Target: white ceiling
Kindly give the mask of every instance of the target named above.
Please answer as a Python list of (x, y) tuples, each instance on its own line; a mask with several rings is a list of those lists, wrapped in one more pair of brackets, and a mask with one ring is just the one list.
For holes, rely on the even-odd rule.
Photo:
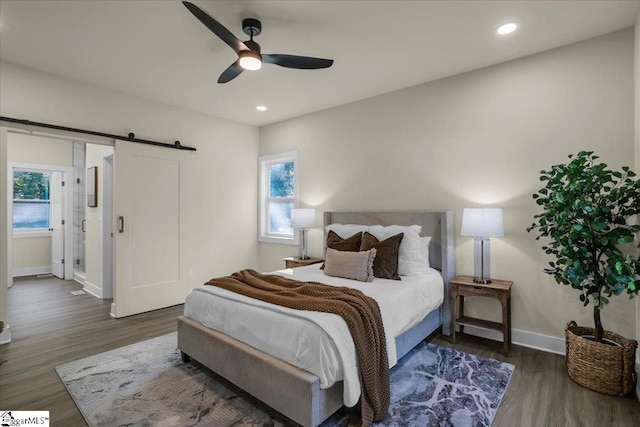
[[(216, 83), (218, 77), (236, 58), (235, 53), (197, 20), (179, 1), (115, 0), (34, 1), (0, 0), (0, 59), (140, 97), (254, 125), (263, 125), (539, 52), (632, 26), (640, 10), (640, 1), (292, 1), (246, 0), (225, 1), (191, 0), (243, 40), (247, 40), (241, 29), (242, 18), (253, 17), (262, 21), (264, 31), (256, 39), (265, 53), (284, 53), (335, 59), (333, 67), (321, 70), (292, 70), (268, 64), (258, 71), (246, 72), (227, 84)], [(507, 21), (516, 21), (520, 28), (510, 36), (497, 36), (493, 30)], [(260, 104), (268, 105), (269, 111), (259, 113), (254, 107)]]

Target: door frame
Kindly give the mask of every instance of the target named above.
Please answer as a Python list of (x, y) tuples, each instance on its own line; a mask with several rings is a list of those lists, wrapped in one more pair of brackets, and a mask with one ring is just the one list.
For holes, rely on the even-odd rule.
[(64, 234), (64, 280), (71, 280), (73, 277), (73, 258), (72, 221), (69, 219), (73, 211), (72, 183), (73, 167), (15, 162), (7, 162), (7, 169), (7, 263), (7, 287), (13, 286), (13, 194), (13, 176), (15, 170), (25, 170), (39, 172), (44, 172), (55, 171), (62, 172), (63, 182), (71, 184), (63, 186), (63, 212), (62, 217), (65, 222)]
[(103, 280), (102, 278), (103, 299), (115, 299), (114, 294), (114, 248), (113, 239), (114, 241), (113, 190), (114, 162), (114, 154), (112, 153), (103, 157), (103, 164), (102, 211), (102, 264)]

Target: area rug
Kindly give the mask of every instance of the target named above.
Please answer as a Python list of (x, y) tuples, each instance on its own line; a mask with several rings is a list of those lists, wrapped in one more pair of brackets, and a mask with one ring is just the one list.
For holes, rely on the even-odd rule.
[[(196, 362), (184, 364), (176, 347), (176, 333), (166, 335), (55, 367), (56, 371), (88, 423), (91, 427), (108, 426), (289, 426), (292, 422), (234, 386)], [(404, 357), (391, 371), (391, 402), (389, 415), (375, 426), (448, 426), (463, 427), (490, 426), (507, 387), (514, 369), (513, 365), (431, 344), (421, 343)], [(346, 427), (355, 410), (343, 408), (323, 423), (323, 427)]]

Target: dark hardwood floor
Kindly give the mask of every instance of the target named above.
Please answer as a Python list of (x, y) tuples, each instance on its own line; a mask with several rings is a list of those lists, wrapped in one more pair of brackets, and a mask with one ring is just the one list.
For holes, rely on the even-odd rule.
[[(86, 423), (53, 369), (57, 365), (168, 333), (176, 330), (176, 319), (183, 311), (182, 305), (116, 320), (109, 316), (110, 301), (102, 301), (88, 294), (75, 296), (69, 292), (82, 289), (78, 283), (50, 278), (16, 279), (13, 287), (8, 290), (9, 316), (13, 341), (0, 347), (0, 358), (8, 360), (0, 368), (0, 410), (50, 410), (51, 426), (82, 426)], [(582, 388), (569, 379), (564, 368), (564, 359), (560, 356), (514, 345), (508, 358), (501, 355), (501, 344), (461, 334), (455, 345), (451, 345), (445, 336), (435, 336), (433, 343), (508, 362), (516, 366), (511, 382), (493, 423), (493, 427), (538, 426), (544, 427), (557, 426), (618, 426), (623, 427), (640, 426), (640, 404), (634, 396), (614, 397), (602, 395)]]
[(73, 281), (64, 281), (54, 278), (22, 278), (14, 280), (14, 286), (8, 290), (8, 312), (13, 342), (0, 346), (0, 358), (7, 360), (0, 368), (0, 409), (25, 410), (49, 410), (52, 426), (84, 426), (86, 423), (54, 370), (55, 366), (71, 361), (169, 333), (177, 329), (177, 317), (182, 314), (183, 309), (181, 305), (121, 319), (113, 319), (109, 314), (111, 300), (101, 300), (89, 294), (74, 296), (70, 291), (81, 290), (82, 286)]
[(502, 343), (467, 335), (456, 335), (456, 344), (452, 346), (447, 337), (440, 335), (431, 342), (440, 345), (455, 348), (462, 351), (507, 362), (516, 366), (511, 380), (493, 423), (493, 427), (537, 426), (544, 427), (615, 427), (625, 427), (640, 426), (640, 402), (633, 394), (625, 397), (608, 396), (585, 389), (572, 381), (566, 373), (563, 356), (553, 354), (516, 345), (511, 346), (509, 357), (502, 356)]

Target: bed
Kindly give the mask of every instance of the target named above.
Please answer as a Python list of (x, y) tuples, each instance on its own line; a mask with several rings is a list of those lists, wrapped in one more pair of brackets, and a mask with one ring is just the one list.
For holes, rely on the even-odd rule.
[[(324, 374), (317, 375), (280, 359), (288, 360), (286, 356), (274, 357), (269, 350), (261, 351), (258, 343), (253, 346), (244, 343), (245, 339), (237, 339), (229, 334), (204, 325), (210, 322), (193, 314), (191, 302), (185, 309), (185, 315), (178, 318), (178, 347), (187, 360), (191, 357), (296, 422), (304, 426), (316, 426), (342, 406), (349, 392), (349, 381), (337, 381), (327, 389)], [(444, 283), (442, 303), (422, 319), (417, 320), (394, 340), (395, 354), (398, 360), (427, 336), (440, 328), (445, 336), (450, 334), (449, 280), (454, 276), (453, 212), (433, 212), (416, 211), (412, 212), (324, 212), (324, 224), (403, 225), (419, 224), (422, 228), (421, 236), (431, 236), (429, 247), (429, 265), (440, 272)], [(303, 280), (314, 280), (322, 277), (317, 265), (295, 269)], [(242, 329), (242, 322), (238, 322), (238, 329)], [(191, 298), (198, 301), (204, 298)]]

